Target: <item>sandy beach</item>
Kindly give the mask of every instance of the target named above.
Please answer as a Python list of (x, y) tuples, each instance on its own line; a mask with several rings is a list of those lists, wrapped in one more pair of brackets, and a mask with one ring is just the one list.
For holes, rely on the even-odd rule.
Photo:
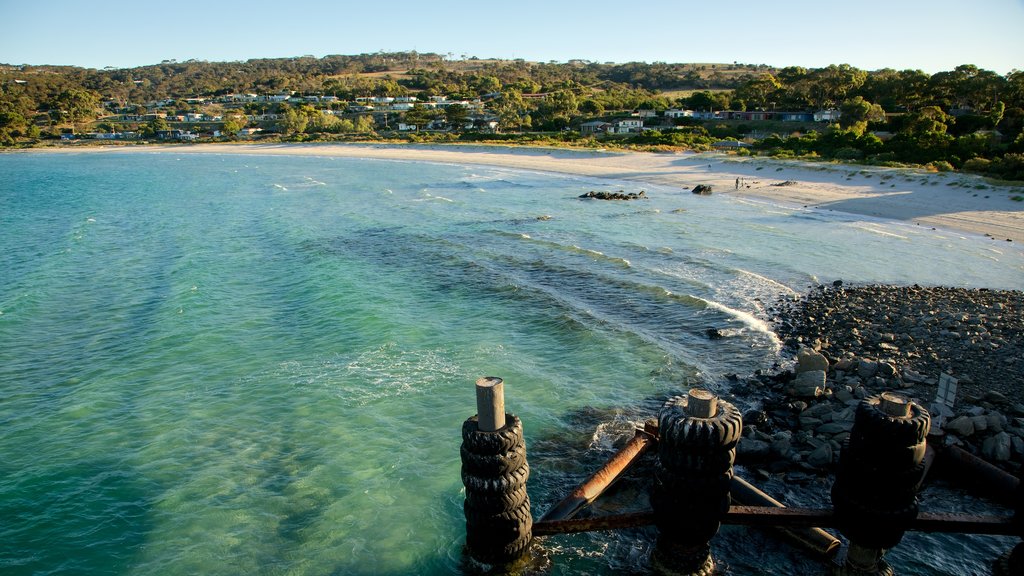
[[(904, 169), (744, 158), (720, 153), (660, 153), (616, 152), (492, 146), (372, 144), (267, 144), (241, 145), (201, 144), (190, 146), (99, 147), (63, 149), (73, 153), (108, 150), (150, 152), (295, 155), (365, 158), (485, 165), (649, 183), (689, 190), (699, 184), (712, 185), (715, 193), (740, 195), (818, 210), (830, 210), (991, 237), (992, 241), (1024, 243), (1024, 202), (1011, 199), (1024, 195), (1024, 187), (994, 186), (975, 176), (952, 173), (928, 173)], [(743, 184), (737, 189), (737, 178)]]

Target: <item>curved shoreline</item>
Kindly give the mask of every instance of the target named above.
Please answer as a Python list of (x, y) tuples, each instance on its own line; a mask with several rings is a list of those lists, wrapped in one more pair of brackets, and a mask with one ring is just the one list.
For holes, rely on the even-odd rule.
[[(1024, 194), (1024, 188), (987, 185), (978, 177), (954, 173), (926, 173), (903, 169), (745, 158), (718, 153), (656, 153), (469, 145), (357, 144), (224, 144), (36, 149), (40, 152), (68, 153), (135, 152), (188, 154), (201, 153), (321, 156), (434, 162), (491, 166), (641, 182), (679, 188), (688, 191), (698, 184), (712, 185), (716, 193), (744, 196), (778, 203), (900, 221), (910, 224), (953, 230), (989, 237), (1003, 245), (1024, 242), (1024, 202), (1010, 199)], [(737, 189), (737, 178), (744, 184)]]

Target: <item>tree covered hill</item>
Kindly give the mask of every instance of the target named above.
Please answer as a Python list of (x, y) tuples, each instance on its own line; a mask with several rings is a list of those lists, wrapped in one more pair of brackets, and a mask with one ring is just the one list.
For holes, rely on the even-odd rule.
[[(337, 113), (345, 103), (368, 97), (441, 97), (464, 101), (478, 99), (504, 132), (579, 130), (583, 123), (641, 109), (654, 111), (658, 134), (645, 133), (641, 140), (652, 144), (707, 145), (711, 138), (760, 136), (754, 146), (764, 153), (889, 162), (944, 163), (1024, 179), (1019, 167), (1024, 146), (1024, 72), (1016, 70), (1004, 76), (970, 65), (930, 75), (918, 70), (861, 70), (844, 64), (815, 69), (731, 63), (602, 63), (583, 60), (544, 63), (413, 52), (247, 60), (243, 62), (169, 61), (131, 69), (87, 69), (63, 66), (0, 65), (0, 145), (25, 144), (75, 128), (95, 128), (98, 119), (116, 112), (184, 114), (197, 109), (189, 101), (206, 101), (232, 94), (330, 96), (332, 110), (287, 103), (217, 107), (209, 114), (233, 130), (244, 123), (244, 118), (290, 117), (268, 128), (283, 133), (337, 132), (357, 121), (322, 117)], [(663, 118), (669, 107), (699, 111), (769, 111), (773, 113), (746, 118), (771, 118), (779, 111), (840, 110), (833, 125), (731, 124), (707, 117), (702, 121)], [(385, 119), (385, 128), (406, 117), (421, 124), (440, 117), (418, 107)], [(464, 111), (453, 108), (448, 119), (465, 123)], [(667, 130), (681, 128), (690, 136), (668, 135)]]

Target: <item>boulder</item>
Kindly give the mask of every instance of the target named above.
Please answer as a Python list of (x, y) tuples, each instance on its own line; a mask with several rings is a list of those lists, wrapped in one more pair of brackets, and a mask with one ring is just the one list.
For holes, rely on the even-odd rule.
[(998, 462), (1005, 462), (1009, 460), (1011, 455), (1012, 444), (1011, 437), (1005, 432), (1001, 432), (986, 439), (982, 446), (982, 455), (988, 459)]
[(818, 435), (827, 435), (829, 436), (845, 432), (850, 432), (853, 427), (853, 422), (829, 422), (818, 427), (815, 431)]
[(796, 356), (798, 364), (795, 372), (800, 373), (812, 371), (820, 371), (827, 372), (829, 365), (828, 359), (820, 353), (810, 348), (804, 348), (800, 349)]
[(833, 458), (833, 453), (831, 445), (828, 443), (824, 443), (809, 454), (806, 461), (811, 465), (818, 468), (823, 468), (831, 465)]
[(701, 184), (696, 186), (692, 190), (692, 194), (703, 195), (712, 195), (712, 185), (705, 185)]
[(857, 365), (857, 375), (863, 380), (867, 380), (875, 376), (878, 370), (878, 363), (870, 360), (860, 359)]
[(737, 445), (737, 457), (746, 462), (767, 460), (771, 452), (772, 445), (765, 441), (747, 438), (742, 438)]
[(968, 437), (974, 434), (975, 430), (972, 418), (968, 416), (960, 416), (946, 423), (945, 428), (947, 430), (953, 432), (962, 437)]
[(793, 390), (794, 396), (802, 398), (815, 398), (821, 396), (824, 392), (824, 388), (826, 377), (826, 372), (819, 370), (799, 373), (793, 382)]

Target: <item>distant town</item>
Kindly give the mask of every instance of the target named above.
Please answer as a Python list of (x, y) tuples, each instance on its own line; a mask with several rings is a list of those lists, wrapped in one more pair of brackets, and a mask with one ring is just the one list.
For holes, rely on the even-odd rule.
[(95, 70), (70, 67), (0, 65), (0, 145), (8, 147), (79, 143), (86, 140), (138, 142), (268, 140), (294, 141), (333, 140), (475, 141), (646, 149), (729, 149), (739, 153), (890, 165), (921, 165), (936, 170), (965, 170), (1006, 179), (1024, 179), (1024, 72), (1014, 71), (1004, 76), (969, 65), (930, 75), (914, 70), (861, 70), (842, 64), (818, 69), (742, 64), (595, 63), (578, 59), (567, 63), (539, 63), (407, 52), (226, 62), (170, 61), (140, 68)]

